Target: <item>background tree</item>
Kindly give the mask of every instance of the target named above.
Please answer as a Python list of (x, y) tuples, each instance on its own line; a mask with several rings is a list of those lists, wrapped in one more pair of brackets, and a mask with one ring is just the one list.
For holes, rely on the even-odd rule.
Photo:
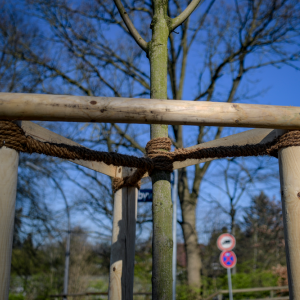
[(229, 158), (225, 160), (215, 162), (214, 170), (210, 174), (210, 175), (203, 179), (203, 184), (205, 184), (202, 195), (199, 196), (201, 200), (210, 204), (212, 210), (218, 211), (218, 218), (223, 220), (222, 226), (228, 227), (228, 232), (234, 235), (236, 234), (236, 227), (239, 223), (241, 216), (245, 213), (244, 208), (248, 205), (247, 200), (251, 202), (252, 194), (268, 185), (269, 190), (276, 188), (278, 184), (278, 178), (277, 165), (273, 163), (273, 159), (269, 160), (264, 157), (252, 158), (246, 157), (248, 158)]
[[(147, 97), (150, 92), (150, 78), (147, 57), (131, 38), (114, 5), (109, 1), (70, 1), (58, 0), (49, 2), (44, 0), (32, 1), (21, 0), (11, 5), (3, 0), (2, 13), (5, 17), (0, 20), (0, 38), (1, 52), (8, 62), (14, 60), (17, 67), (26, 66), (25, 70), (32, 70), (33, 78), (38, 78), (30, 91), (35, 92), (103, 96)], [(247, 82), (258, 69), (271, 65), (277, 66), (288, 65), (293, 67), (299, 56), (299, 0), (280, 0), (262, 1), (258, 0), (222, 1), (203, 1), (195, 13), (173, 32), (169, 35), (168, 56), (168, 78), (170, 85), (167, 98), (174, 99), (188, 98), (197, 101), (221, 101), (225, 102), (248, 101), (260, 91), (253, 93), (246, 87), (252, 83)], [(196, 209), (203, 180), (208, 173), (211, 162), (194, 166), (192, 173), (185, 169), (179, 171), (179, 192), (182, 220), (181, 224), (187, 256), (187, 280), (189, 285), (200, 288), (201, 254), (198, 245), (198, 234), (196, 228)], [(93, 142), (97, 142), (96, 136), (114, 136), (109, 142), (101, 138), (97, 149), (109, 149), (143, 154), (145, 132), (149, 126), (142, 126), (111, 124), (90, 124), (85, 129), (97, 133)], [(224, 128), (199, 127), (187, 130), (182, 126), (172, 126), (173, 131), (171, 135), (175, 147), (182, 147), (216, 138), (227, 132)], [(149, 40), (150, 33), (149, 26), (153, 17), (153, 2), (142, 1), (126, 1), (124, 7), (144, 39)], [(186, 8), (186, 1), (169, 0), (168, 15), (172, 17), (177, 16)], [(109, 183), (105, 182), (100, 188), (109, 189)], [(95, 205), (96, 197), (91, 197), (90, 205)], [(16, 87), (10, 91), (19, 91)]]
[(266, 269), (277, 264), (285, 264), (284, 244), (285, 245), (284, 239), (282, 210), (281, 203), (274, 200), (270, 200), (262, 191), (261, 194), (252, 198), (250, 207), (246, 210), (246, 214), (244, 217), (244, 222), (246, 229), (246, 234), (252, 246), (253, 251), (252, 255), (253, 263), (252, 265), (254, 272), (257, 268)]
[[(234, 275), (232, 281), (235, 288), (257, 287), (279, 285), (286, 285), (286, 281), (287, 275), (285, 261), (285, 249), (284, 245), (282, 213), (280, 201), (268, 198), (262, 191), (259, 195), (253, 196), (249, 205), (243, 208), (244, 217), (237, 222), (235, 235), (236, 241), (236, 246), (234, 250), (238, 258), (238, 262), (237, 266), (238, 272)], [(201, 249), (204, 260), (203, 273), (205, 277), (206, 295), (211, 294), (215, 290), (227, 288), (226, 276), (226, 269), (220, 267), (219, 260), (220, 252), (216, 246), (216, 242), (221, 233), (228, 232), (227, 227), (215, 228), (207, 245)], [(247, 294), (235, 295), (240, 299), (254, 296)], [(264, 297), (262, 294), (254, 297)]]

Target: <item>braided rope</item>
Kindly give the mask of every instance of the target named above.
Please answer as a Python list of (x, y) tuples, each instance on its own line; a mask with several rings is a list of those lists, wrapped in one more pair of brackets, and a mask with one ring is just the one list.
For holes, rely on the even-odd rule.
[(114, 191), (126, 186), (140, 187), (140, 181), (147, 171), (150, 175), (155, 170), (159, 170), (172, 172), (173, 168), (173, 163), (177, 161), (184, 161), (188, 159), (220, 158), (231, 157), (269, 155), (277, 157), (278, 150), (285, 147), (296, 146), (300, 146), (300, 131), (289, 131), (273, 141), (265, 144), (249, 144), (241, 146), (222, 146), (210, 148), (199, 148), (190, 150), (186, 149), (180, 149), (170, 152), (172, 144), (170, 138), (158, 138), (150, 140), (146, 146), (147, 157), (138, 157), (110, 152), (95, 151), (81, 146), (73, 146), (65, 144), (59, 144), (39, 141), (28, 135), (15, 123), (8, 121), (0, 121), (0, 147), (5, 146), (20, 152), (45, 154), (46, 155), (71, 160), (82, 160), (102, 162), (108, 165), (121, 166), (138, 169), (130, 176), (122, 178), (114, 178), (113, 183), (113, 187)]

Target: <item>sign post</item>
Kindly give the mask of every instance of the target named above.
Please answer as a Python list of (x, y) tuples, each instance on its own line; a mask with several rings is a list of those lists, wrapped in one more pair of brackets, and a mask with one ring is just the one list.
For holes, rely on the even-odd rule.
[(227, 269), (228, 280), (229, 300), (233, 300), (232, 290), (231, 273), (230, 269), (234, 267), (236, 265), (237, 259), (235, 254), (232, 250), (235, 246), (236, 242), (234, 236), (230, 235), (232, 234), (225, 233), (225, 234), (220, 235), (217, 241), (217, 245), (220, 250), (222, 251), (219, 259), (222, 266)]
[(231, 273), (230, 268), (227, 268), (228, 283), (229, 291), (229, 299), (232, 300), (233, 300), (232, 287), (231, 277)]

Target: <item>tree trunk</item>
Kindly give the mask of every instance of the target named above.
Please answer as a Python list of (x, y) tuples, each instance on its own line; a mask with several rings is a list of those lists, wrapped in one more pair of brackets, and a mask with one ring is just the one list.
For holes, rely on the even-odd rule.
[[(172, 230), (172, 203), (171, 198), (170, 175), (168, 172), (154, 171), (152, 175), (153, 193), (153, 249), (152, 298), (160, 300), (165, 299), (172, 300), (172, 253), (173, 249)], [(167, 99), (167, 62), (168, 58), (167, 45), (169, 33), (167, 12), (168, 0), (153, 0), (154, 16), (151, 24), (152, 34), (152, 39), (148, 44), (151, 78), (151, 98), (160, 99)], [(168, 137), (168, 125), (151, 125), (151, 139), (159, 137)]]
[(200, 250), (198, 242), (198, 235), (196, 229), (196, 215), (197, 196), (199, 195), (190, 194), (187, 183), (186, 169), (182, 169), (180, 173), (179, 182), (179, 194), (181, 206), (182, 216), (182, 223), (181, 225), (183, 233), (185, 244), (186, 255), (187, 265), (187, 283), (200, 297), (201, 281), (201, 267), (202, 267)]

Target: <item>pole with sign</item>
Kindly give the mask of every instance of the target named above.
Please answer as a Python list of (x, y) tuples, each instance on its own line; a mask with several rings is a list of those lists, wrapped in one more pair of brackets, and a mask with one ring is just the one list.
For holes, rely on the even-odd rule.
[(235, 237), (230, 234), (227, 233), (220, 235), (217, 241), (217, 245), (220, 251), (221, 250), (222, 251), (219, 259), (222, 266), (227, 269), (228, 280), (229, 298), (231, 300), (233, 300), (232, 290), (231, 273), (230, 269), (234, 267), (236, 265), (237, 259), (235, 254), (232, 250), (235, 246), (236, 242)]

